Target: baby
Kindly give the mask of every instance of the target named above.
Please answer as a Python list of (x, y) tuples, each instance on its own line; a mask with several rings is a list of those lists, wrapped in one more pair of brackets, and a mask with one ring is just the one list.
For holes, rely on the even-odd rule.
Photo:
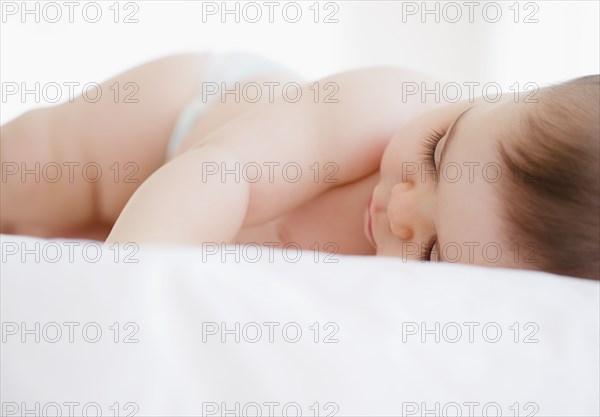
[(115, 242), (198, 244), (206, 242), (277, 244), (295, 243), (302, 248), (347, 254), (397, 256), (404, 259), (429, 260), (532, 269), (594, 279), (600, 279), (600, 176), (599, 75), (594, 75), (547, 87), (528, 98), (524, 93), (494, 102), (481, 98), (449, 104), (422, 101), (420, 94), (405, 94), (407, 85), (432, 85), (435, 81), (422, 74), (397, 68), (371, 68), (341, 73), (311, 83), (267, 59), (245, 54), (198, 54), (168, 57), (137, 67), (100, 85), (103, 93), (121, 89), (121, 95), (91, 103), (83, 97), (60, 105), (28, 112), (1, 128), (2, 181), (0, 227), (2, 233), (91, 238)]

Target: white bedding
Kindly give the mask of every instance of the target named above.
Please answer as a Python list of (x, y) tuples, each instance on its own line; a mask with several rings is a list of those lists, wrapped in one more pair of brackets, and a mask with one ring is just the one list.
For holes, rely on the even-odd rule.
[[(226, 263), (217, 254), (202, 259), (200, 248), (144, 247), (134, 255), (131, 247), (122, 251), (114, 263), (115, 251), (104, 247), (101, 260), (95, 263), (83, 258), (81, 241), (71, 260), (66, 254), (69, 243), (2, 235), (1, 308), (2, 327), (0, 396), (3, 416), (22, 415), (28, 410), (43, 415), (95, 414), (151, 416), (296, 415), (300, 408), (305, 416), (497, 415), (510, 416), (598, 416), (600, 412), (599, 282), (540, 273), (445, 264), (425, 264), (390, 258), (335, 256), (336, 263), (324, 263), (324, 255), (305, 251), (297, 263), (285, 261), (280, 250), (275, 249), (273, 262), (264, 254), (256, 263), (248, 262), (250, 251), (236, 263), (231, 253)], [(233, 330), (240, 322), (239, 343), (234, 342), (235, 334), (213, 334), (222, 324)], [(440, 322), (439, 343), (418, 329), (433, 329)], [(41, 256), (38, 263), (32, 251), (22, 263), (21, 243)], [(52, 262), (56, 247), (62, 247), (64, 255), (56, 262)], [(464, 332), (461, 338), (453, 344), (457, 328)], [(139, 263), (124, 263), (126, 253)], [(88, 258), (94, 257), (95, 246), (88, 246)], [(255, 344), (257, 327), (264, 332)], [(474, 329), (472, 344), (469, 340), (468, 328)], [(269, 328), (273, 329), (273, 343), (269, 342)], [(69, 328), (73, 329), (73, 343), (69, 341)], [(138, 343), (123, 343), (127, 336)], [(303, 334), (294, 344), (298, 328)], [(503, 334), (494, 344), (498, 328)]]

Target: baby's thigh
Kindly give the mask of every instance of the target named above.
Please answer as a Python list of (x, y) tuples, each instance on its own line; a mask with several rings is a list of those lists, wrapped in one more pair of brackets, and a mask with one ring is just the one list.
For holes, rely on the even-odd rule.
[(53, 235), (65, 235), (71, 231), (98, 226), (111, 227), (126, 203), (140, 185), (165, 163), (167, 142), (180, 112), (193, 97), (199, 86), (208, 55), (204, 54), (188, 54), (167, 57), (143, 64), (117, 75), (101, 84), (99, 90), (58, 105), (37, 109), (24, 114), (2, 127), (2, 150), (0, 154), (3, 165), (7, 162), (12, 167), (25, 167), (34, 172), (23, 180), (21, 173), (17, 171), (2, 185), (0, 231), (48, 236)]
[[(114, 223), (125, 204), (138, 187), (142, 183), (165, 163), (167, 143), (180, 112), (193, 97), (201, 81), (201, 75), (207, 60), (207, 54), (191, 54), (165, 57), (139, 66), (116, 76), (102, 84), (102, 91), (110, 98), (96, 103), (88, 103), (80, 98), (74, 102), (59, 106), (56, 110), (60, 134), (58, 139), (61, 149), (71, 149), (80, 151), (82, 160), (94, 162), (101, 166), (104, 174), (101, 180), (96, 183), (96, 211), (101, 221), (110, 224)], [(114, 89), (119, 89), (119, 99), (115, 102)]]

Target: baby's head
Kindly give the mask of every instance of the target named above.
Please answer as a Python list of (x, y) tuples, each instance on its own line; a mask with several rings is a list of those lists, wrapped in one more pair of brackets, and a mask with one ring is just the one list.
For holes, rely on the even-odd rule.
[(541, 269), (560, 274), (600, 279), (600, 171), (599, 167), (600, 149), (600, 86), (599, 75), (580, 78), (541, 90), (539, 96), (539, 105), (527, 106), (519, 117), (515, 138), (500, 143), (499, 150), (502, 162), (519, 181), (506, 181), (501, 189), (502, 197), (506, 203), (504, 212), (506, 233), (521, 241), (537, 242)]
[(489, 103), (484, 100), (448, 106), (417, 118), (396, 134), (387, 147), (381, 162), (381, 179), (374, 191), (370, 209), (373, 234), (379, 255), (401, 256), (408, 259), (431, 259), (472, 264), (535, 269), (559, 274), (600, 279), (600, 76), (594, 75), (541, 89), (532, 99), (523, 95), (496, 103)]

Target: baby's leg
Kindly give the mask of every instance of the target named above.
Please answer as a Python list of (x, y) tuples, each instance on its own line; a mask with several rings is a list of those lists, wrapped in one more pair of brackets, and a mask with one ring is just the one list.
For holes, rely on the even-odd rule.
[[(167, 142), (180, 111), (196, 93), (208, 55), (195, 54), (168, 57), (139, 66), (101, 84), (102, 99), (94, 103), (79, 97), (72, 102), (29, 112), (2, 127), (0, 157), (2, 164), (2, 183), (0, 201), (0, 232), (52, 236), (67, 236), (72, 234), (104, 239), (127, 201), (140, 184), (164, 163)], [(103, 174), (96, 182), (98, 166)], [(58, 166), (62, 175), (57, 181)], [(24, 168), (31, 171), (24, 175)]]

